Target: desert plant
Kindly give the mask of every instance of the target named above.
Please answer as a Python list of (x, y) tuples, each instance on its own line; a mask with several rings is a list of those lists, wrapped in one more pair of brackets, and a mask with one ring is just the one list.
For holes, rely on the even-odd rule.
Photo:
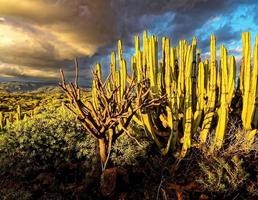
[(151, 146), (153, 145), (153, 141), (149, 138), (144, 135), (146, 134), (143, 134), (143, 130), (137, 129), (136, 128), (137, 133), (129, 127), (129, 128), (128, 132), (131, 134), (124, 134), (116, 140), (115, 144), (114, 142), (111, 158), (112, 162), (117, 166), (136, 166), (141, 164), (143, 160), (147, 159), (148, 158), (148, 154), (150, 151)]
[[(200, 52), (197, 48), (197, 40), (195, 36), (189, 45), (186, 40), (179, 41), (179, 46), (171, 47), (169, 38), (162, 38), (162, 56), (159, 65), (158, 54), (158, 39), (155, 35), (149, 36), (146, 31), (143, 33), (142, 48), (141, 48), (139, 36), (135, 36), (135, 53), (131, 56), (132, 75), (135, 79), (131, 78), (127, 71), (125, 58), (123, 57), (122, 40), (118, 40), (118, 63), (121, 71), (117, 71), (116, 53), (112, 51), (111, 58), (111, 78), (121, 89), (118, 99), (120, 99), (125, 87), (133, 82), (139, 83), (143, 80), (149, 80), (151, 92), (148, 96), (149, 100), (163, 96), (167, 97), (166, 102), (159, 106), (152, 109), (137, 111), (133, 119), (137, 123), (144, 128), (159, 148), (162, 154), (166, 154), (171, 150), (175, 151), (180, 157), (184, 157), (191, 146), (193, 136), (199, 133), (199, 141), (197, 145), (202, 146), (210, 136), (211, 132), (215, 132), (209, 151), (209, 152), (218, 151), (223, 147), (228, 117), (231, 108), (232, 100), (236, 94), (236, 64), (234, 56), (229, 56), (225, 47), (221, 44), (220, 51), (220, 58), (218, 59), (216, 55), (216, 39), (213, 34), (210, 39), (210, 49), (211, 55), (209, 60), (202, 61)], [(240, 89), (243, 95), (243, 111), (241, 109), (243, 126), (246, 131), (245, 135), (246, 145), (252, 144), (257, 133), (256, 127), (251, 125), (253, 120), (255, 123), (255, 100), (257, 97), (257, 51), (258, 38), (256, 40), (254, 54), (254, 64), (252, 69), (250, 59), (251, 61), (250, 33), (243, 33), (243, 62), (240, 75)], [(94, 99), (96, 95), (96, 84), (93, 80), (92, 94)], [(95, 69), (100, 73), (100, 64), (97, 64)], [(137, 97), (142, 94), (136, 93)], [(247, 103), (250, 98), (251, 104)], [(180, 148), (179, 142), (183, 143)], [(250, 78), (253, 80), (251, 85)], [(97, 108), (98, 104), (93, 105)]]
[(239, 189), (248, 191), (250, 190), (251, 195), (255, 195), (255, 192), (252, 192), (252, 184), (251, 180), (255, 181), (257, 172), (256, 166), (257, 164), (257, 156), (258, 150), (257, 148), (258, 142), (256, 139), (251, 145), (247, 146), (246, 143), (246, 132), (236, 121), (231, 118), (229, 118), (226, 129), (225, 140), (227, 141), (227, 145), (223, 147), (220, 151), (214, 151), (209, 154), (206, 153), (210, 149), (210, 145), (213, 141), (212, 137), (207, 138), (206, 143), (199, 148), (194, 150), (197, 156), (196, 160), (198, 164), (199, 168), (197, 170), (199, 174), (197, 180), (197, 181), (204, 190), (211, 192), (219, 193), (223, 193), (230, 196), (234, 192), (239, 190)]
[[(127, 132), (127, 128), (132, 120), (144, 129), (153, 140), (163, 155), (172, 150), (176, 156), (184, 157), (193, 144), (193, 136), (199, 135), (199, 140), (195, 145), (202, 146), (214, 131), (214, 134), (208, 153), (219, 151), (224, 145), (227, 122), (233, 99), (236, 95), (236, 64), (234, 56), (229, 56), (223, 44), (220, 48), (220, 59), (216, 55), (216, 39), (213, 34), (210, 39), (210, 60), (202, 61), (200, 52), (197, 48), (197, 40), (195, 36), (189, 45), (186, 40), (179, 41), (179, 46), (171, 47), (169, 38), (162, 38), (162, 55), (160, 63), (158, 57), (158, 39), (155, 35), (149, 36), (146, 30), (143, 34), (143, 43), (141, 48), (139, 36), (135, 36), (135, 52), (131, 59), (132, 74), (128, 74), (127, 63), (123, 55), (122, 40), (118, 41), (117, 55), (114, 51), (111, 55), (110, 74), (106, 80), (102, 80), (101, 65), (98, 63), (93, 74), (92, 91), (92, 100), (81, 101), (78, 83), (78, 68), (76, 60), (76, 75), (74, 83), (65, 84), (63, 72), (61, 86), (71, 101), (67, 106), (83, 124), (84, 128), (98, 139), (100, 148), (100, 154), (103, 168), (105, 168), (110, 152), (112, 144), (123, 132)], [(250, 33), (243, 33), (243, 61), (240, 76), (239, 86), (243, 96), (242, 122), (245, 130), (245, 145), (250, 146), (254, 141), (257, 130), (252, 124), (255, 118), (257, 91), (257, 79), (258, 36), (256, 39), (254, 51), (254, 63), (252, 68), (251, 61)], [(166, 96), (166, 102), (161, 100)], [(149, 106), (155, 102), (156, 106)], [(251, 86), (250, 77), (253, 83)]]
[(240, 158), (234, 157), (230, 160), (226, 160), (225, 158), (221, 157), (212, 157), (208, 160), (204, 160), (199, 163), (200, 170), (203, 175), (204, 176), (196, 181), (206, 190), (210, 192), (227, 192), (229, 193), (235, 191), (239, 188), (245, 184), (248, 177), (248, 174), (243, 167), (243, 162)]
[[(130, 86), (124, 85), (126, 76), (125, 66), (120, 69), (121, 79), (115, 81), (112, 76), (112, 71), (105, 82), (102, 81), (101, 76), (101, 68), (99, 64), (97, 64), (95, 72), (93, 72), (93, 76), (92, 99), (87, 99), (83, 102), (80, 95), (80, 89), (78, 85), (78, 67), (77, 60), (75, 60), (76, 72), (74, 83), (66, 84), (63, 72), (61, 69), (61, 74), (62, 80), (60, 84), (61, 88), (63, 89), (70, 101), (70, 103), (66, 104), (67, 108), (73, 113), (82, 124), (86, 132), (91, 134), (99, 141), (99, 151), (103, 170), (105, 169), (110, 156), (112, 145), (123, 132), (127, 133), (127, 128), (136, 112), (140, 110), (149, 108), (160, 103), (160, 98), (149, 99), (148, 96), (150, 92), (147, 82), (143, 80), (138, 85), (132, 80)], [(139, 95), (135, 95), (136, 90)], [(121, 61), (124, 65), (126, 64)]]
[[(69, 112), (63, 113), (59, 107), (59, 109), (49, 108), (42, 113), (35, 115), (31, 118), (21, 120), (20, 123), (14, 125), (7, 130), (1, 133), (0, 138), (0, 163), (1, 173), (6, 173), (7, 171), (15, 176), (20, 173), (25, 177), (29, 174), (43, 169), (54, 168), (61, 164), (73, 162), (77, 160), (86, 159), (92, 160), (95, 156), (94, 151), (97, 146), (92, 137), (84, 134), (82, 126), (78, 123), (74, 123), (74, 117)], [(87, 149), (83, 144), (84, 142), (88, 143)]]

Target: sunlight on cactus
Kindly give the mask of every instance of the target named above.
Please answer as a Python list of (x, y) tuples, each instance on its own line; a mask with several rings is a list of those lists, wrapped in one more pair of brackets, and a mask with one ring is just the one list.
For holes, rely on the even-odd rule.
[[(224, 138), (226, 127), (233, 98), (236, 98), (239, 91), (243, 100), (243, 107), (242, 112), (237, 114), (242, 118), (243, 127), (246, 131), (246, 145), (250, 145), (254, 140), (257, 133), (255, 106), (258, 88), (257, 85), (257, 78), (258, 36), (256, 39), (253, 54), (253, 67), (251, 64), (251, 54), (250, 33), (243, 33), (243, 57), (239, 76), (236, 76), (236, 62), (234, 56), (229, 56), (227, 50), (224, 45), (221, 45), (219, 58), (216, 54), (216, 39), (213, 34), (210, 39), (210, 59), (202, 60), (201, 52), (197, 48), (197, 40), (195, 36), (190, 44), (185, 40), (179, 41), (179, 45), (172, 47), (169, 38), (162, 38), (161, 42), (162, 46), (162, 56), (160, 60), (158, 58), (158, 39), (155, 35), (150, 36), (144, 31), (141, 46), (139, 36), (135, 36), (135, 52), (131, 57), (130, 62), (131, 70), (129, 70), (128, 62), (123, 56), (122, 41), (118, 40), (118, 46), (117, 53), (112, 51), (111, 55), (110, 74), (105, 82), (106, 86), (110, 93), (114, 86), (118, 87), (117, 100), (120, 102), (128, 86), (134, 82), (139, 84), (143, 80), (148, 80), (151, 92), (146, 96), (150, 101), (156, 98), (161, 98), (166, 95), (166, 102), (150, 109), (139, 109), (132, 118), (134, 122), (143, 127), (145, 131), (153, 140), (163, 155), (167, 154), (169, 151), (173, 151), (176, 156), (184, 157), (192, 145), (203, 145), (213, 130), (215, 130), (215, 134), (209, 150), (210, 153), (217, 151), (223, 147)], [(93, 80), (92, 89), (92, 103), (97, 110), (101, 106), (97, 104), (97, 96), (98, 90), (96, 80)], [(98, 78), (101, 80), (101, 65), (97, 64), (95, 70)], [(199, 140), (197, 143), (192, 140), (193, 135), (199, 135)], [(136, 96), (140, 96), (139, 90), (133, 90)], [(235, 86), (238, 79), (239, 85)], [(131, 75), (127, 72), (132, 71)], [(136, 106), (133, 102), (132, 107)]]

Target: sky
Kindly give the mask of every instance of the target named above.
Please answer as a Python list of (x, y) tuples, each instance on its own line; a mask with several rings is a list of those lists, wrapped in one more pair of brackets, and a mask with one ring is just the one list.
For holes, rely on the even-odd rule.
[(239, 63), (241, 59), (241, 33), (250, 30), (253, 44), (258, 30), (258, 0), (0, 0), (0, 81), (23, 81), (58, 82), (59, 76), (59, 68), (63, 69), (68, 77), (72, 77), (73, 71), (73, 66), (72, 62), (75, 57), (79, 57), (80, 82), (85, 85), (90, 84), (91, 70), (98, 61), (102, 64), (103, 71), (107, 73), (109, 67), (110, 53), (116, 49), (118, 38), (123, 40), (123, 53), (129, 57), (133, 52), (133, 37), (137, 34), (141, 35), (144, 30), (148, 30), (149, 34), (154, 34), (160, 37), (166, 36), (171, 38), (172, 45), (176, 46), (179, 39), (186, 39), (190, 42), (193, 35), (197, 37), (198, 45), (204, 57), (209, 55), (209, 39), (211, 34), (215, 34), (217, 38), (217, 48), (223, 43), (228, 49), (229, 54), (234, 55)]

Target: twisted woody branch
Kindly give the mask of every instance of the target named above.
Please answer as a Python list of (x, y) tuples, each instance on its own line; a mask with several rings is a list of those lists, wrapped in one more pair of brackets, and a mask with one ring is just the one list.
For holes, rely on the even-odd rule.
[[(112, 82), (109, 75), (105, 82), (102, 82), (101, 77), (98, 76), (97, 71), (93, 71), (93, 82), (95, 83), (96, 95), (93, 103), (93, 100), (88, 99), (84, 101), (81, 100), (81, 90), (78, 84), (78, 64), (76, 59), (75, 62), (75, 76), (74, 83), (66, 83), (65, 77), (63, 72), (61, 69), (61, 81), (60, 86), (68, 98), (70, 102), (65, 105), (76, 117), (82, 124), (86, 132), (91, 134), (98, 140), (99, 144), (100, 156), (103, 170), (105, 169), (109, 158), (112, 146), (116, 139), (126, 131), (133, 117), (137, 112), (137, 111), (159, 105), (165, 97), (159, 98), (149, 98), (150, 89), (146, 80), (144, 80), (138, 83), (132, 80), (121, 96), (119, 85), (116, 87), (114, 83), (111, 88), (107, 86), (107, 82)], [(138, 95), (136, 95), (136, 90)]]

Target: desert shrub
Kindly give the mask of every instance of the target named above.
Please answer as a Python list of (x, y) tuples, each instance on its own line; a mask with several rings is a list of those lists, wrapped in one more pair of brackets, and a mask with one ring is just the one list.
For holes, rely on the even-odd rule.
[(134, 131), (131, 129), (129, 129), (130, 137), (129, 135), (125, 133), (120, 137), (117, 140), (113, 146), (111, 157), (112, 162), (116, 165), (121, 166), (134, 166), (140, 163), (140, 161), (146, 159), (151, 146), (154, 143), (147, 137), (146, 137), (144, 132), (138, 128)]
[(0, 199), (3, 200), (17, 200), (15, 199), (24, 200), (30, 200), (31, 198), (31, 194), (27, 191), (20, 190), (16, 188), (13, 188), (9, 189), (4, 189), (0, 190)]
[(45, 109), (41, 107), (37, 112), (38, 114), (34, 115), (33, 118), (28, 118), (12, 125), (9, 130), (1, 134), (0, 139), (0, 168), (3, 173), (4, 169), (14, 174), (21, 174), (23, 177), (36, 171), (44, 170), (57, 167), (61, 164), (76, 162), (80, 160), (87, 160), (90, 162), (94, 161), (96, 144), (94, 139), (90, 135), (85, 133), (80, 124), (75, 121), (74, 117), (65, 110), (61, 108), (50, 107)]
[(225, 136), (226, 143), (223, 148), (218, 151), (209, 152), (209, 142), (203, 146), (198, 149), (198, 163), (199, 167), (200, 175), (197, 181), (201, 186), (205, 190), (211, 192), (226, 193), (229, 195), (236, 191), (243, 190), (248, 192), (252, 195), (256, 195), (255, 190), (252, 185), (249, 184), (252, 182), (257, 182), (257, 165), (258, 141), (256, 138), (253, 144), (246, 145), (245, 140), (245, 131), (233, 124), (229, 123), (228, 128), (228, 132)]
[(204, 189), (209, 191), (212, 192), (231, 192), (235, 191), (239, 188), (240, 188), (245, 184), (248, 177), (248, 173), (245, 170), (243, 166), (243, 160), (239, 159), (235, 157), (230, 160), (226, 160), (222, 157), (215, 157), (208, 160), (204, 160), (199, 163), (199, 166), (201, 171), (203, 175), (201, 179), (197, 181), (202, 185)]

